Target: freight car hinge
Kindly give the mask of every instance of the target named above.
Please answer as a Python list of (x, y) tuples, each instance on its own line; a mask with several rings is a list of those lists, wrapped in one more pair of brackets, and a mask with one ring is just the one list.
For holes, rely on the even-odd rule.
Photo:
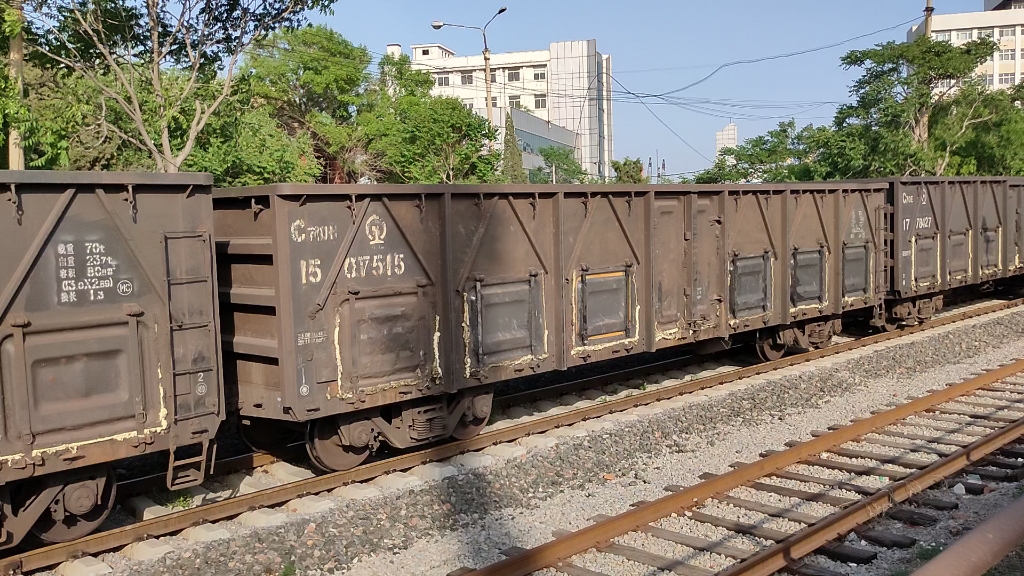
[(23, 212), (19, 196), (15, 184), (9, 184), (8, 195), (8, 201), (12, 203), (13, 207), (13, 214), (18, 225), (21, 225)]
[(134, 188), (132, 184), (128, 184), (124, 193), (124, 199), (129, 205), (131, 211), (133, 224), (136, 222), (137, 214), (137, 209), (136, 200), (134, 192)]
[(633, 207), (633, 203), (635, 199), (635, 194), (634, 192), (630, 192), (628, 197), (626, 201), (628, 209), (628, 214), (631, 215)]
[(357, 224), (357, 203), (355, 194), (350, 194), (348, 203), (346, 207), (348, 208), (351, 214), (353, 226)]
[(420, 212), (420, 218), (422, 222), (425, 214), (426, 206), (425, 194), (420, 193), (419, 198), (417, 205), (416, 205)]
[(251, 209), (253, 213), (253, 218), (255, 222), (261, 212), (266, 210), (267, 208), (262, 206), (257, 203), (255, 198), (251, 198)]
[(530, 202), (533, 210), (533, 217), (536, 221), (538, 211), (539, 203), (539, 194), (534, 191), (532, 199)]
[(590, 204), (591, 202), (591, 197), (589, 193), (586, 193), (583, 199), (583, 202), (585, 211), (585, 215), (589, 215)]

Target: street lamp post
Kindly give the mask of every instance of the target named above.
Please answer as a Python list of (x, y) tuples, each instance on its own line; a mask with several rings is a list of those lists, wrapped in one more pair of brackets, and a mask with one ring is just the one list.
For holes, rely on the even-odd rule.
[(489, 124), (493, 125), (492, 98), (491, 91), (490, 53), (488, 45), (486, 32), (487, 28), (496, 18), (507, 10), (507, 7), (501, 7), (495, 15), (482, 27), (472, 26), (468, 26), (437, 21), (432, 22), (432, 28), (439, 30), (445, 26), (472, 29), (480, 31), (483, 37), (483, 53), (485, 69), (485, 86), (487, 117)]

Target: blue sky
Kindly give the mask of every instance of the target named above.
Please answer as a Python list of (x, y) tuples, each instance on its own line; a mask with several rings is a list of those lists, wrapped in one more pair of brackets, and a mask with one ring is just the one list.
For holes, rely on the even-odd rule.
[[(504, 3), (509, 9), (490, 26), (488, 37), (493, 52), (545, 49), (551, 41), (596, 39), (599, 51), (612, 56), (613, 75), (631, 92), (656, 94), (679, 88), (700, 79), (722, 63), (816, 48), (921, 17), (925, 0), (745, 0), (677, 1), (635, 0), (435, 0), (431, 2), (385, 0), (366, 2), (340, 0), (331, 16), (314, 18), (374, 52), (383, 52), (388, 43), (411, 44), (439, 41), (461, 54), (478, 53), (481, 47), (477, 32), (457, 29), (431, 30), (430, 21), (437, 20), (480, 26)], [(847, 101), (849, 83), (856, 75), (839, 67), (839, 57), (848, 50), (890, 40), (904, 40), (910, 24), (835, 48), (785, 59), (727, 68), (706, 82), (677, 95), (694, 99), (712, 99), (713, 105), (688, 100), (685, 105), (705, 108), (704, 113), (668, 105), (650, 106), (661, 119), (700, 153), (694, 152), (640, 104), (620, 101), (614, 103), (615, 157), (654, 157), (657, 151), (666, 160), (669, 174), (704, 169), (714, 155), (715, 135), (730, 120), (709, 114), (734, 115), (742, 139), (766, 132), (781, 120), (773, 116), (796, 117), (800, 123), (826, 123), (835, 112), (834, 105), (821, 103)], [(938, 14), (982, 10), (983, 0), (936, 0)]]

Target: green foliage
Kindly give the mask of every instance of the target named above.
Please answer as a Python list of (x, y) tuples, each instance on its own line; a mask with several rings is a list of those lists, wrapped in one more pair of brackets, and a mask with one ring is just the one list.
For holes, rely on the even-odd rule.
[(216, 113), (233, 95), (243, 53), (279, 30), (295, 28), (304, 23), (310, 10), (328, 11), (334, 0), (246, 0), (173, 3), (136, 0), (43, 0), (25, 4), (25, 15), (30, 29), (25, 38), (36, 65), (77, 75), (95, 88), (93, 104), (101, 110), (98, 116), (104, 130), (114, 132), (120, 140), (148, 157), (145, 166), (163, 172), (177, 172), (193, 152), (200, 135)]
[(190, 171), (209, 172), (214, 174), (217, 186), (246, 186), (280, 182), (303, 183), (315, 182), (321, 171), (321, 166), (315, 156), (313, 144), (308, 133), (289, 135), (271, 115), (269, 110), (260, 108), (246, 110), (238, 107), (237, 114), (230, 113), (236, 106), (229, 106), (210, 123), (194, 153), (190, 156), (183, 169)]
[(504, 141), (502, 153), (503, 157), (501, 171), (501, 178), (503, 182), (511, 184), (521, 184), (529, 182), (528, 177), (523, 168), (523, 157), (515, 131), (515, 127), (510, 110), (506, 112)]
[(366, 150), (378, 161), (381, 180), (394, 183), (490, 183), (499, 181), (500, 152), (490, 149), (487, 143), (496, 139), (496, 131), (487, 121), (466, 108), (457, 99), (432, 97), (428, 94), (434, 82), (429, 74), (411, 69), (408, 56), (397, 59), (387, 56), (381, 60), (379, 79), (368, 90), (366, 102), (356, 118), (361, 137), (367, 144)]
[(817, 175), (813, 171), (813, 165), (810, 161), (813, 155), (813, 147), (817, 141), (818, 131), (812, 127), (797, 129), (795, 121), (787, 121), (780, 124), (778, 128), (770, 131), (764, 135), (749, 139), (736, 147), (723, 149), (713, 166), (696, 177), (696, 183), (713, 184), (728, 182), (756, 182), (760, 181), (785, 182), (814, 179)]
[(851, 86), (852, 103), (840, 107), (831, 126), (797, 128), (795, 122), (784, 122), (775, 130), (723, 152), (712, 168), (698, 175), (697, 182), (782, 181), (944, 175), (1024, 175), (1024, 90), (1020, 85), (1009, 91), (989, 89), (973, 74), (998, 48), (989, 38), (957, 46), (923, 37), (911, 43), (885, 43), (869, 49), (852, 51), (841, 59), (845, 68), (860, 68), (863, 74)]
[(614, 160), (611, 161), (612, 168), (616, 174), (614, 182), (621, 184), (645, 184), (649, 183), (649, 178), (644, 173), (643, 160), (639, 158), (633, 159), (626, 157), (622, 161)]
[(580, 184), (589, 181), (589, 175), (581, 166), (575, 156), (575, 152), (571, 149), (564, 147), (549, 146), (540, 148), (537, 153), (544, 159), (545, 167), (531, 170), (529, 176), (531, 183), (540, 184), (552, 183), (551, 171), (555, 170), (555, 178), (558, 184)]
[(294, 560), (288, 560), (284, 565), (279, 573), (279, 576), (296, 576), (297, 572), (296, 564)]

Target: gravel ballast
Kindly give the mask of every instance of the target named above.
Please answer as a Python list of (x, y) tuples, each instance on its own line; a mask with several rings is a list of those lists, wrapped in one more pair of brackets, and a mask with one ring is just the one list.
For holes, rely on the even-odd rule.
[[(580, 529), (596, 514), (618, 514), (632, 503), (664, 496), (663, 486), (696, 484), (702, 472), (725, 473), (733, 462), (754, 460), (762, 450), (784, 450), (786, 441), (808, 439), (812, 430), (823, 430), (936, 387), (961, 380), (975, 372), (1024, 355), (1024, 311), (1007, 311), (811, 364), (814, 368), (760, 376), (725, 394), (706, 396), (653, 415), (646, 415), (582, 437), (559, 438), (557, 445), (482, 469), (367, 500), (336, 500), (334, 509), (317, 515), (293, 515), (284, 526), (262, 529), (244, 528), (235, 522), (222, 523), (234, 534), (229, 540), (191, 545), (178, 536), (165, 539), (177, 551), (150, 562), (131, 561), (115, 553), (100, 556), (118, 575), (213, 574), (253, 576), (258, 574), (443, 575), (462, 566), (478, 567), (501, 559), (500, 550), (513, 546), (530, 547), (550, 540), (552, 531)], [(769, 544), (757, 538), (736, 535), (680, 517), (662, 520), (662, 526), (711, 539), (722, 539), (737, 547), (755, 549)], [(845, 574), (888, 574), (888, 567), (902, 565), (912, 553), (882, 550), (879, 561), (866, 568), (813, 560)], [(578, 564), (610, 574), (657, 572), (606, 554), (590, 553)], [(735, 519), (761, 523), (788, 532), (802, 528), (802, 523), (767, 518), (716, 501), (704, 507)], [(661, 552), (683, 551), (695, 564), (710, 568), (726, 567), (730, 560), (658, 540)], [(782, 506), (790, 499), (742, 488), (734, 496)], [(801, 511), (821, 516), (835, 510), (830, 505), (808, 504)], [(814, 467), (802, 471), (862, 483), (855, 479)], [(901, 455), (902, 450), (871, 445), (873, 452)], [(854, 497), (850, 492), (834, 489), (831, 494)], [(942, 539), (930, 534), (921, 541), (937, 542)], [(631, 543), (653, 540), (633, 535)], [(920, 441), (887, 438), (911, 445)], [(852, 444), (848, 448), (869, 449), (866, 445)], [(800, 484), (776, 479), (782, 486)], [(956, 497), (946, 489), (944, 499)]]

